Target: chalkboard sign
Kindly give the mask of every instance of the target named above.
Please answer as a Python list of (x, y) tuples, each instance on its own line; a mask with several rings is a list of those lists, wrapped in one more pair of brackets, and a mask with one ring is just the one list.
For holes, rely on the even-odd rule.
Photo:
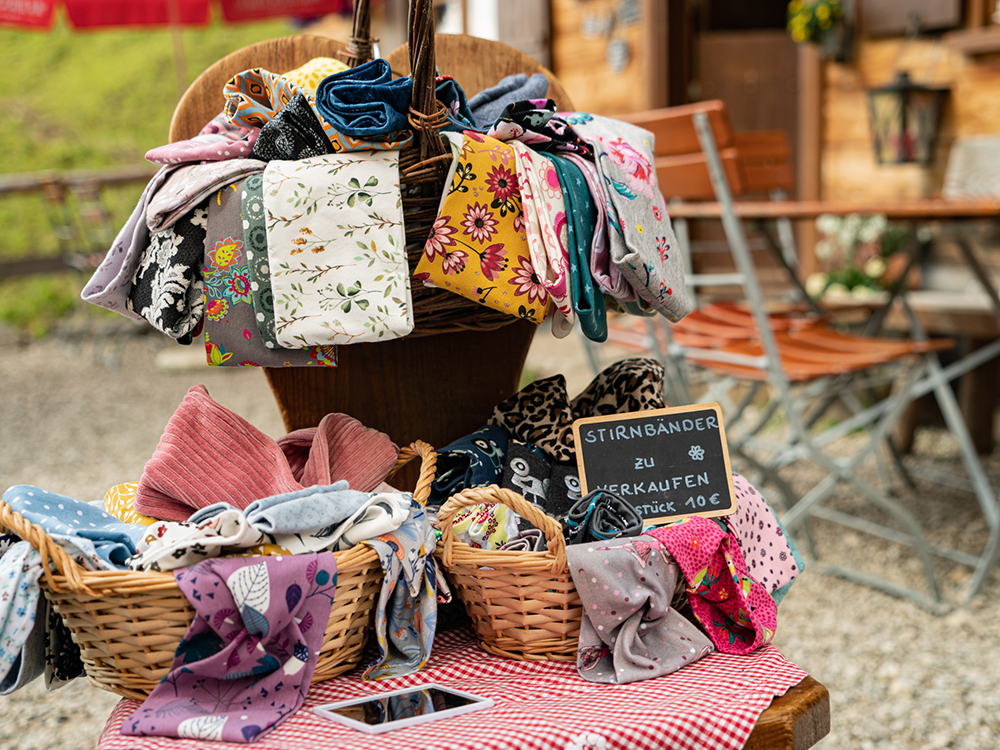
[(573, 428), (582, 493), (602, 488), (614, 493), (631, 504), (647, 523), (663, 523), (693, 515), (708, 517), (729, 515), (737, 510), (729, 456), (720, 408), (716, 402), (687, 406), (586, 418), (574, 421)]

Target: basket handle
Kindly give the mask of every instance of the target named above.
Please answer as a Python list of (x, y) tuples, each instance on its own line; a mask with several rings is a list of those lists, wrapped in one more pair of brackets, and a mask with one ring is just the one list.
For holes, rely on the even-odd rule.
[(442, 112), (443, 107), (436, 99), (436, 71), (434, 25), (434, 0), (410, 0), (408, 18), (408, 42), (412, 88), (410, 111), (408, 119), (415, 135), (421, 163), (428, 163), (443, 176), (450, 161), (450, 151), (446, 150), (438, 131), (447, 121), (447, 111)]
[(421, 506), (425, 506), (430, 494), (431, 484), (434, 479), (436, 471), (437, 453), (431, 445), (423, 441), (417, 440), (401, 449), (394, 467), (387, 478), (391, 477), (415, 458), (419, 456), (421, 460), (420, 472), (416, 486), (412, 494)]
[(370, 0), (354, 0), (352, 32), (346, 48), (340, 55), (349, 67), (354, 68), (373, 59), (373, 47), (379, 41), (372, 37), (370, 32), (371, 22), (371, 15)]
[[(438, 525), (442, 532), (443, 558), (445, 566), (451, 566), (453, 562), (453, 548), (459, 541), (453, 527), (453, 519), (460, 509), (486, 503), (499, 503), (506, 506), (531, 523), (545, 534), (548, 550), (554, 555), (549, 570), (555, 575), (566, 569), (566, 551), (562, 528), (558, 521), (547, 515), (537, 506), (529, 502), (516, 492), (494, 485), (485, 487), (469, 488), (451, 496), (442, 507), (438, 515)], [(522, 552), (513, 554), (526, 554)]]
[(83, 568), (75, 561), (39, 526), (28, 521), (4, 501), (0, 501), (0, 527), (4, 527), (24, 541), (28, 542), (40, 552), (43, 561), (42, 570), (46, 585), (53, 591), (61, 591), (64, 589), (55, 581), (50, 565), (46, 562), (51, 561), (56, 573), (65, 577), (68, 590), (78, 593), (84, 593), (92, 596), (96, 595), (82, 580)]

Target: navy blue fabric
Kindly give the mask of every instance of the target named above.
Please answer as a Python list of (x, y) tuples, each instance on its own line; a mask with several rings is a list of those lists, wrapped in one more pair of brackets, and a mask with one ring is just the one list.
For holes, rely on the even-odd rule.
[(435, 93), (437, 100), (447, 107), (449, 114), (449, 124), (441, 129), (445, 131), (460, 132), (467, 130), (480, 130), (469, 107), (465, 93), (461, 86), (450, 76), (442, 76), (437, 79)]
[(327, 122), (340, 133), (356, 138), (373, 139), (392, 132), (409, 129), (407, 118), (412, 84), (409, 77), (392, 80), (389, 64), (383, 59), (375, 59), (356, 68), (328, 76), (319, 84), (316, 94), (316, 109)]
[(498, 426), (489, 425), (457, 440), (437, 451), (438, 455), (436, 476), (431, 486), (428, 505), (440, 506), (452, 495), (464, 489), (499, 483), (504, 467), (504, 458), (507, 451), (509, 438), (506, 432)]

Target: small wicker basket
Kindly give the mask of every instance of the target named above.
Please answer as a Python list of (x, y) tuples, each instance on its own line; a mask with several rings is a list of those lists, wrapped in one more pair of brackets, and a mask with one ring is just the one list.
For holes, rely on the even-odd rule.
[[(39, 526), (30, 523), (0, 500), (0, 525), (35, 546), (56, 571), (44, 566), (41, 584), (45, 596), (51, 601), (80, 649), (88, 680), (96, 686), (128, 698), (143, 700), (169, 671), (176, 648), (190, 626), (195, 613), (170, 572), (86, 571), (70, 558)], [(337, 586), (318, 661), (312, 680), (314, 684), (353, 669), (359, 663), (373, 608), (383, 576), (377, 553), (367, 545), (358, 545), (348, 550), (334, 553), (337, 561)], [(426, 501), (436, 464), (436, 454), (429, 444), (418, 441), (400, 451), (396, 470), (420, 455), (423, 462), (414, 496)]]
[[(493, 654), (519, 660), (576, 661), (582, 613), (582, 603), (569, 572), (562, 529), (557, 521), (513, 491), (492, 486), (465, 490), (451, 497), (442, 507), (437, 518), (443, 535), (437, 553), (471, 619), (481, 648)], [(543, 552), (477, 550), (458, 540), (453, 529), (453, 518), (460, 509), (483, 503), (502, 503), (545, 533), (548, 550)]]

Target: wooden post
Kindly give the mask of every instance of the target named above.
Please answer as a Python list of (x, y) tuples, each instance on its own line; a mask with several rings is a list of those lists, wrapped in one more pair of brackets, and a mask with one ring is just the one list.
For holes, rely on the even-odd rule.
[[(823, 81), (822, 63), (817, 45), (799, 44), (798, 49), (798, 134), (797, 184), (799, 200), (820, 200), (822, 191), (821, 184)], [(805, 278), (817, 268), (815, 253), (817, 234), (814, 221), (799, 223), (796, 240), (802, 278)]]

